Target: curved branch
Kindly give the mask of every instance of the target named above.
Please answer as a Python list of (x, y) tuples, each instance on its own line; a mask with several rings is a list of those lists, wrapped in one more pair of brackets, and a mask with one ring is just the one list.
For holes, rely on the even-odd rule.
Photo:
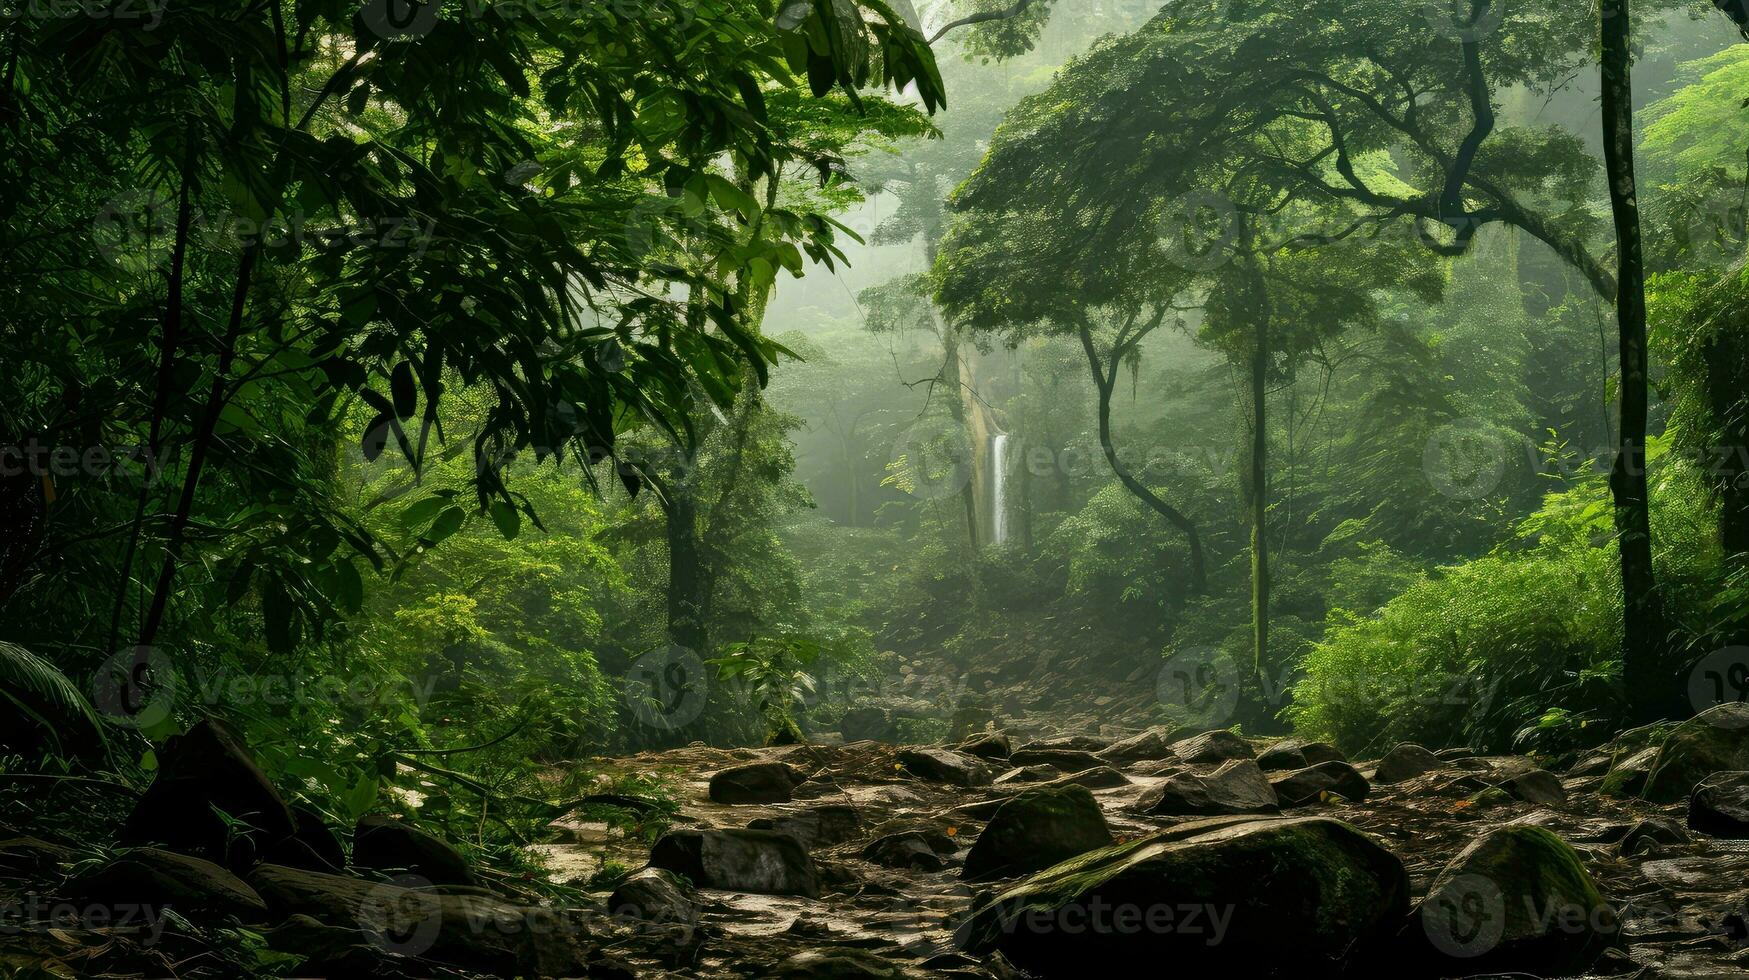
[(1154, 318), (1153, 324), (1129, 338), (1125, 346), (1113, 352), (1111, 371), (1107, 373), (1094, 344), (1091, 327), (1084, 321), (1079, 325), (1079, 336), (1098, 390), (1099, 439), (1108, 464), (1125, 488), (1182, 532), (1187, 539), (1190, 553), (1193, 592), (1206, 592), (1205, 562), (1200, 537), (1193, 522), (1181, 512), (1160, 498), (1134, 476), (1118, 459), (1111, 433), (1111, 404), (1117, 367), (1125, 350), (1130, 349), (1163, 318), (1164, 310)]
[(950, 32), (956, 29), (981, 23), (1012, 19), (1023, 14), (1035, 0), (1016, 0), (1013, 6), (1005, 10), (997, 11), (987, 11), (969, 15), (946, 24), (930, 37), (928, 43), (932, 45)]

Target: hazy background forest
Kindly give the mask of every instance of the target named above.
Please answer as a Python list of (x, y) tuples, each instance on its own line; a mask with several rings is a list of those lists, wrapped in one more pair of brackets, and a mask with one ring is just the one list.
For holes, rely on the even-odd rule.
[[(1749, 16), (1707, 3), (1635, 4), (1631, 99), (1649, 372), (1624, 384), (1620, 341), (1637, 282), (1618, 253), (1597, 10), (1523, 0), (1502, 4), (1158, 0), (608, 3), (567, 19), (548, 8), (270, 2), (89, 16), (5, 8), (0, 162), (1, 426), (0, 698), (0, 821), (40, 831), (52, 808), (115, 823), (158, 773), (167, 741), (214, 717), (236, 731), (287, 798), (334, 827), (385, 810), (444, 835), (514, 883), (542, 865), (528, 846), (556, 816), (579, 812), (653, 839), (678, 808), (672, 779), (599, 761), (649, 750), (852, 742), (945, 743), (992, 730), (1115, 738), (1156, 727), (1310, 739), (1371, 760), (1399, 743), (1571, 762), (1625, 730), (1749, 698), (1749, 413), (1749, 136)], [(1609, 476), (1644, 394), (1647, 507)]]

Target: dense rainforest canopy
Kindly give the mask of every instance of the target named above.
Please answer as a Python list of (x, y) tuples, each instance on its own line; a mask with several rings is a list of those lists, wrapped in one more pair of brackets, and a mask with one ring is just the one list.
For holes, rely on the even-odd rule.
[[(1164, 958), (1192, 977), (1316, 975), (1581, 975), (1723, 976), (1741, 967), (1749, 911), (1729, 841), (1749, 836), (1749, 11), (1736, 0), (1098, 0), (0, 0), (0, 977), (1071, 976), (1102, 956)], [(1068, 929), (1063, 913), (1176, 908), (1175, 927)], [(1573, 929), (1509, 912), (1519, 903), (1583, 913)]]

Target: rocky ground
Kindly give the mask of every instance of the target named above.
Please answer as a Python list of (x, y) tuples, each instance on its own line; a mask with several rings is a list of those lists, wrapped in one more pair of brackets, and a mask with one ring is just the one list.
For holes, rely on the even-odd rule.
[(537, 909), (476, 886), (439, 851), (384, 824), (370, 848), (377, 875), (291, 867), (286, 849), (249, 857), (234, 875), (213, 863), (160, 851), (132, 851), (133, 868), (69, 869), (47, 845), (0, 842), (0, 907), (12, 907), (32, 879), (75, 901), (169, 906), (177, 912), (156, 942), (120, 923), (0, 921), (0, 963), (60, 963), (51, 976), (178, 976), (211, 950), (183, 940), (203, 920), (234, 924), (307, 977), (545, 976), (815, 978), (1061, 976), (1166, 961), (1188, 978), (1283, 975), (1742, 977), (1749, 968), (1749, 770), (1749, 708), (1729, 705), (1681, 725), (1634, 731), (1550, 773), (1547, 760), (1399, 746), (1380, 759), (1348, 761), (1328, 745), (1241, 739), (1227, 732), (982, 733), (952, 745), (904, 746), (875, 741), (727, 750), (696, 746), (605, 761), (612, 769), (670, 777), (681, 813), (654, 846), (597, 823), (562, 819), (541, 849), (557, 876), (584, 880), (614, 861), (633, 873), (576, 909)]

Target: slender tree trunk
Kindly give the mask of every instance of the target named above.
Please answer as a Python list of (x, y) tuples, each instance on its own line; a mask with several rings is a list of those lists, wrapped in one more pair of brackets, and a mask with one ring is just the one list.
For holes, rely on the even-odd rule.
[(148, 649), (154, 642), (164, 620), (205, 463), (221, 413), (227, 401), (225, 391), (246, 315), (246, 309), (260, 248), (258, 240), (246, 247), (240, 260), (228, 322), (204, 408), (191, 441), (190, 457), (177, 505), (170, 523), (164, 557), (140, 635), (136, 657), (136, 664), (144, 665)]
[(1677, 701), (1663, 652), (1668, 642), (1652, 560), (1646, 456), (1648, 385), (1647, 322), (1644, 267), (1633, 155), (1632, 99), (1629, 0), (1601, 0), (1601, 24), (1603, 145), (1618, 247), (1618, 312), (1621, 384), (1618, 449), (1610, 480), (1619, 547), (1624, 606), (1623, 675), (1631, 712), (1637, 720), (1655, 720)]
[[(162, 437), (174, 375), (183, 317), (186, 255), (192, 220), (192, 193), (196, 163), (195, 142), (191, 134), (186, 140), (186, 148), (179, 183), (176, 226), (160, 341), (160, 354), (152, 417), (146, 447), (151, 459), (148, 466), (156, 466), (164, 457), (161, 452)], [(120, 570), (106, 649), (113, 652), (119, 637), (121, 620), (132, 585), (134, 562), (143, 527), (145, 512), (152, 490), (152, 479), (142, 479)]]
[[(1252, 603), (1254, 670), (1263, 690), (1267, 693), (1269, 681), (1269, 599), (1270, 595), (1269, 552), (1267, 533), (1268, 487), (1267, 390), (1270, 314), (1259, 271), (1253, 266), (1255, 294), (1255, 336), (1250, 368), (1252, 415), (1250, 466), (1251, 509)], [(1248, 257), (1245, 261), (1250, 265), (1257, 259)]]
[(1206, 590), (1205, 560), (1200, 537), (1194, 523), (1181, 512), (1163, 500), (1131, 473), (1117, 455), (1111, 429), (1111, 405), (1121, 353), (1114, 352), (1110, 366), (1103, 365), (1094, 344), (1090, 325), (1083, 323), (1080, 327), (1080, 338), (1096, 383), (1098, 398), (1098, 429), (1100, 443), (1109, 466), (1125, 488), (1184, 534), (1188, 543), (1192, 577), (1191, 591), (1200, 593)]
[(979, 509), (977, 505), (977, 456), (982, 450), (973, 437), (974, 430), (966, 403), (966, 389), (957, 328), (938, 319), (945, 354), (943, 373), (953, 390), (949, 405), (956, 422), (967, 435), (970, 443), (972, 474), (960, 491), (965, 514), (968, 537), (973, 551), (978, 551), (980, 543)]

